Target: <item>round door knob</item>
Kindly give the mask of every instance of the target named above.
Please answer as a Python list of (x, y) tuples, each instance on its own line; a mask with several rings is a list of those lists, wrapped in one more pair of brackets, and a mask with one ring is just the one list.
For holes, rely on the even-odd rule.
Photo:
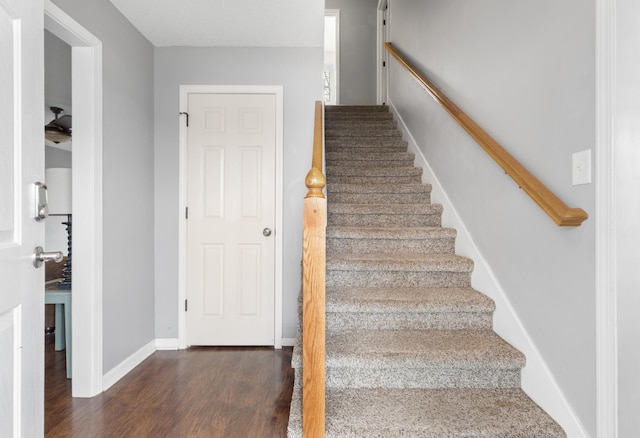
[(45, 252), (42, 247), (38, 246), (34, 249), (34, 256), (33, 261), (34, 267), (38, 268), (42, 266), (46, 262), (54, 261), (54, 262), (58, 263), (63, 260), (63, 255), (61, 251), (53, 252)]
[(272, 230), (268, 228), (264, 228), (266, 229), (263, 229), (263, 235), (268, 237), (269, 236), (272, 234)]

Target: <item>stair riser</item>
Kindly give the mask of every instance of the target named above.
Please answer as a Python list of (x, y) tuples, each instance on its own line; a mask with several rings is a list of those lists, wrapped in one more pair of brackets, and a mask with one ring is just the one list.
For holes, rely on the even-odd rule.
[(368, 132), (383, 129), (388, 130), (397, 129), (397, 123), (391, 119), (386, 120), (343, 120), (329, 120), (325, 122), (325, 130), (358, 130), (366, 134)]
[(328, 190), (328, 196), (329, 202), (336, 203), (367, 204), (431, 204), (430, 193), (417, 193), (397, 194), (375, 193), (367, 193), (363, 194), (353, 193), (333, 193)]
[[(519, 369), (489, 369), (437, 367), (414, 369), (396, 368), (380, 369), (332, 367), (328, 365), (326, 369), (326, 388), (357, 388), (423, 388), (427, 389), (444, 388), (479, 388), (492, 389), (499, 388), (503, 389), (520, 387), (521, 373)], [(295, 368), (295, 374), (294, 387), (300, 388), (299, 384), (302, 380), (302, 368)]]
[(373, 153), (397, 153), (406, 152), (407, 149), (405, 145), (392, 145), (386, 146), (382, 145), (376, 146), (364, 145), (353, 147), (355, 146), (342, 146), (338, 145), (336, 146), (326, 146), (325, 150), (328, 152), (332, 152), (354, 154), (360, 154), (365, 155)]
[(327, 168), (331, 167), (342, 168), (340, 167), (361, 166), (383, 167), (392, 166), (403, 166), (414, 167), (414, 156), (407, 154), (360, 154), (356, 155), (352, 153), (344, 154), (340, 154), (335, 158), (331, 157), (332, 153), (329, 153), (325, 160)]
[(340, 129), (349, 124), (357, 126), (367, 124), (371, 125), (371, 129), (375, 129), (376, 126), (383, 126), (398, 129), (397, 124), (393, 119), (383, 114), (378, 115), (364, 116), (355, 116), (346, 117), (342, 119), (331, 117), (325, 119), (325, 128), (327, 129), (333, 127), (337, 127), (334, 129)]
[(399, 177), (416, 176), (420, 177), (423, 172), (423, 168), (415, 167), (411, 161), (411, 165), (400, 167), (377, 166), (375, 161), (366, 166), (348, 166), (328, 167), (326, 169), (326, 174), (329, 176), (394, 176)]
[(404, 160), (346, 160), (342, 161), (326, 160), (326, 167), (327, 173), (331, 172), (333, 174), (340, 174), (342, 171), (354, 168), (362, 168), (364, 169), (372, 167), (379, 168), (385, 167), (386, 168), (414, 168), (414, 160), (410, 159)]
[[(467, 438), (471, 437), (498, 438), (567, 438), (566, 434), (556, 422), (544, 413), (528, 396), (518, 389), (498, 389), (494, 390), (476, 389), (447, 390), (437, 389), (361, 389), (359, 394), (354, 394), (354, 390), (329, 389), (326, 395), (326, 425), (325, 438), (390, 438), (394, 437), (415, 438)], [(287, 438), (302, 438), (301, 390), (297, 389), (293, 392), (290, 420), (287, 432)]]
[(325, 105), (325, 114), (333, 114), (337, 113), (342, 114), (360, 114), (383, 113), (389, 113), (389, 107), (384, 105)]
[(330, 177), (331, 183), (338, 184), (385, 184), (389, 185), (410, 184), (417, 184), (421, 183), (421, 176), (416, 175), (414, 176), (342, 176), (334, 175)]
[(355, 287), (437, 287), (441, 288), (446, 287), (469, 287), (471, 275), (467, 272), (453, 272), (441, 271), (435, 272), (423, 271), (419, 272), (409, 271), (364, 271), (342, 270), (332, 270), (328, 269), (326, 274), (327, 278), (326, 288)]
[(361, 120), (393, 120), (393, 115), (388, 112), (381, 112), (359, 113), (352, 113), (344, 112), (340, 113), (330, 112), (325, 112), (325, 121), (328, 122), (332, 121)]
[(453, 253), (455, 249), (455, 242), (454, 238), (405, 239), (384, 239), (362, 238), (327, 238), (327, 252), (333, 254), (392, 254), (403, 253), (426, 254), (432, 254)]
[[(328, 152), (325, 157), (327, 162), (332, 161), (342, 162), (347, 161), (366, 161), (370, 160), (377, 161), (394, 161), (401, 160), (399, 161), (408, 160), (413, 161), (415, 158), (415, 154), (406, 151), (393, 153), (368, 153), (364, 154), (360, 153), (356, 154), (355, 151), (351, 150), (343, 153), (337, 152)], [(362, 152), (360, 148), (356, 152)]]
[(325, 146), (331, 147), (337, 145), (358, 147), (363, 146), (377, 146), (381, 145), (390, 146), (396, 146), (403, 145), (405, 153), (408, 147), (408, 143), (400, 138), (388, 138), (376, 136), (363, 136), (359, 137), (325, 137)]
[(351, 330), (452, 330), (479, 329), (492, 329), (492, 312), (447, 313), (443, 312), (437, 313), (376, 313), (326, 312), (326, 331), (333, 333)]
[(361, 167), (356, 166), (352, 167), (345, 167), (340, 169), (332, 168), (326, 168), (326, 175), (330, 181), (335, 182), (335, 178), (357, 177), (368, 178), (376, 177), (397, 178), (406, 178), (410, 177), (417, 178), (421, 178), (421, 173), (418, 168), (405, 166), (406, 167)]
[(385, 226), (398, 227), (421, 226), (441, 226), (441, 214), (378, 214), (328, 213), (328, 223), (337, 226), (367, 226), (376, 227)]
[(333, 367), (327, 366), (326, 375), (327, 388), (516, 388), (520, 386), (520, 369), (488, 369), (439, 367), (414, 369), (410, 368), (401, 368), (379, 369)]
[(360, 131), (354, 130), (325, 130), (325, 139), (348, 138), (353, 137), (357, 138), (361, 138), (364, 136), (368, 138), (398, 139), (402, 139), (402, 133), (397, 130), (371, 130), (367, 132)]

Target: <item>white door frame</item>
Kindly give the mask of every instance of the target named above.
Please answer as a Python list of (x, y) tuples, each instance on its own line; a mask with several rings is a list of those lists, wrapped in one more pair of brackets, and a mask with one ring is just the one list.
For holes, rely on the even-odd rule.
[(73, 143), (79, 146), (73, 148), (72, 160), (73, 244), (73, 295), (72, 318), (73, 322), (72, 339), (72, 397), (91, 397), (103, 392), (103, 333), (102, 300), (103, 209), (102, 194), (102, 42), (49, 0), (44, 1), (44, 21), (46, 29), (72, 47), (72, 102), (74, 123), (73, 134)]
[[(383, 67), (383, 62), (387, 61), (388, 59), (384, 45), (387, 36), (385, 27), (382, 23), (385, 9), (388, 7), (388, 0), (379, 0), (377, 7), (377, 46), (376, 50), (377, 58), (377, 64), (376, 68), (377, 76), (377, 104), (380, 105), (387, 101), (388, 67)], [(387, 20), (389, 17), (389, 13), (387, 9)]]
[(638, 180), (632, 169), (624, 164), (636, 159), (640, 112), (638, 98), (640, 91), (640, 62), (635, 45), (640, 34), (634, 19), (640, 12), (640, 4), (629, 0), (596, 0), (596, 261), (596, 362), (597, 370), (596, 393), (597, 438), (613, 438), (629, 436), (630, 430), (636, 431), (639, 422), (633, 413), (637, 406), (636, 397), (640, 379), (633, 369), (639, 357), (637, 343), (631, 339), (640, 329), (637, 316), (638, 309), (629, 305), (630, 298), (638, 293), (637, 262), (640, 252), (637, 245), (640, 235), (636, 225), (638, 216)]
[[(188, 112), (188, 95), (197, 93), (214, 94), (274, 94), (276, 102), (276, 151), (275, 164), (276, 162), (275, 201), (275, 258), (274, 303), (274, 348), (282, 348), (282, 250), (283, 170), (283, 86), (251, 85), (180, 85), (180, 112)], [(187, 238), (185, 212), (187, 196), (187, 131), (184, 117), (177, 118), (179, 122), (179, 211), (179, 233), (178, 300), (177, 304), (178, 314), (178, 347), (182, 349), (186, 348), (186, 317), (184, 307), (186, 296), (186, 252)]]

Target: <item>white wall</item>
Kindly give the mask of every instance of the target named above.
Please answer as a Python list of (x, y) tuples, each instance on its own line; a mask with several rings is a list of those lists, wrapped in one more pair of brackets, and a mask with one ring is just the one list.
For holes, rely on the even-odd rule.
[(594, 218), (595, 194), (593, 185), (571, 186), (571, 153), (595, 148), (595, 9), (593, 1), (576, 0), (531, 2), (492, 0), (483, 2), (422, 0), (391, 1), (391, 42), (407, 55), (454, 101), (571, 207), (581, 207), (592, 216), (579, 228), (558, 228), (427, 94), (392, 60), (390, 67), (390, 101), (398, 110), (493, 271), (526, 329), (588, 433), (595, 433), (595, 239)]
[(108, 0), (54, 0), (55, 4), (103, 42), (103, 49), (103, 238), (104, 242), (103, 265), (103, 369), (105, 374), (154, 339), (153, 209), (153, 47), (115, 8)]
[(376, 104), (376, 34), (377, 0), (325, 0), (326, 9), (340, 9), (340, 66), (339, 81), (340, 94), (339, 98), (340, 104)]
[(178, 304), (178, 222), (180, 214), (178, 201), (179, 179), (179, 85), (284, 85), (284, 164), (283, 187), (284, 191), (283, 234), (283, 338), (296, 337), (297, 299), (301, 282), (302, 218), (302, 201), (306, 192), (304, 179), (310, 167), (314, 101), (322, 99), (322, 83), (323, 49), (321, 38), (317, 47), (307, 48), (155, 48), (155, 231), (156, 235), (155, 260), (156, 284), (156, 338), (178, 338), (178, 312), (183, 310)]

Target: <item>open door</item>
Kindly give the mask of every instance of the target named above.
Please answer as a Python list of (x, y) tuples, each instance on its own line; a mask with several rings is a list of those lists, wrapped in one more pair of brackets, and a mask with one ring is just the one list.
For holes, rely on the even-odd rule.
[(0, 437), (43, 436), (44, 365), (44, 319), (43, 270), (34, 266), (34, 249), (44, 243), (44, 224), (34, 219), (44, 201), (43, 195), (37, 203), (37, 193), (44, 195), (44, 190), (39, 190), (35, 183), (44, 180), (43, 131), (44, 121), (42, 88), (43, 78), (43, 24), (42, 8), (37, 8), (38, 2), (21, 0), (0, 0), (0, 103), (0, 252), (0, 385)]

